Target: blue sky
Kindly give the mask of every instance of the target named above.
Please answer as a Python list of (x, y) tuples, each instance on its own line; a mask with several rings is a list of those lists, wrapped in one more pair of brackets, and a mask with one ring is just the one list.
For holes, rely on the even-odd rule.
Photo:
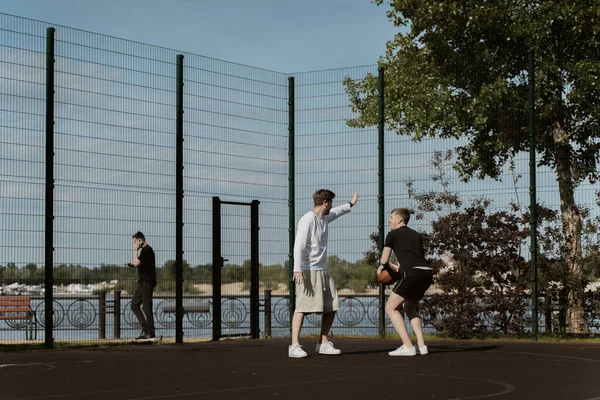
[[(342, 117), (350, 117), (341, 81), (350, 72), (361, 78), (374, 65), (397, 30), (386, 18), (384, 9), (364, 0), (278, 1), (258, 0), (186, 1), (126, 0), (78, 1), (2, 0), (0, 12), (46, 22), (57, 27), (64, 26), (168, 48), (185, 53), (188, 68), (204, 62), (190, 53), (284, 73), (266, 75), (265, 82), (278, 78), (283, 84), (254, 83), (253, 91), (277, 88), (278, 102), (276, 124), (267, 124), (249, 130), (261, 132), (260, 140), (280, 141), (269, 145), (281, 148), (281, 158), (287, 161), (287, 73), (322, 71), (315, 74), (297, 74), (298, 135), (307, 134), (304, 145), (298, 138), (299, 151), (307, 158), (315, 149), (311, 133), (322, 119), (335, 119), (335, 132), (348, 130)], [(94, 265), (101, 263), (121, 264), (130, 257), (130, 235), (137, 230), (144, 231), (159, 255), (160, 263), (173, 258), (173, 219), (169, 211), (145, 220), (139, 212), (169, 203), (162, 190), (172, 189), (173, 183), (160, 181), (165, 171), (155, 171), (152, 184), (162, 191), (139, 199), (135, 193), (124, 195), (118, 190), (102, 190), (97, 187), (116, 180), (111, 172), (117, 163), (131, 180), (140, 176), (139, 167), (125, 167), (114, 158), (128, 147), (116, 144), (103, 135), (116, 135), (116, 131), (100, 132), (86, 123), (73, 125), (72, 115), (77, 114), (77, 120), (112, 122), (111, 126), (134, 130), (157, 146), (151, 149), (161, 152), (171, 149), (170, 144), (154, 143), (162, 134), (148, 135), (144, 123), (156, 124), (161, 112), (149, 104), (167, 103), (164, 90), (137, 93), (129, 86), (119, 86), (129, 79), (144, 81), (146, 89), (162, 87), (168, 77), (158, 81), (142, 73), (146, 67), (166, 64), (137, 60), (139, 70), (123, 76), (105, 60), (88, 70), (88, 52), (72, 60), (65, 45), (57, 59), (60, 71), (78, 71), (78, 75), (59, 74), (58, 96), (65, 102), (64, 114), (57, 114), (57, 162), (62, 165), (57, 172), (55, 231), (68, 233), (55, 235), (55, 262)], [(39, 215), (41, 193), (29, 192), (43, 189), (42, 170), (43, 148), (37, 145), (43, 131), (42, 119), (24, 116), (23, 110), (41, 107), (43, 70), (29, 64), (44, 65), (26, 52), (11, 48), (4, 53), (14, 61), (13, 67), (0, 70), (1, 94), (6, 105), (0, 115), (6, 126), (0, 135), (20, 134), (1, 150), (17, 154), (4, 162), (14, 169), (19, 166), (35, 179), (35, 184), (24, 183), (20, 171), (4, 178), (8, 182), (1, 190), (15, 190), (3, 206), (12, 211), (6, 226), (29, 226), (23, 232), (1, 241), (5, 247), (0, 250), (0, 263), (43, 263), (43, 239), (33, 248), (23, 245), (25, 232), (43, 233), (41, 218), (29, 223), (29, 215)], [(206, 158), (188, 165), (189, 186), (199, 182), (210, 184), (211, 193), (186, 186), (186, 258), (193, 265), (210, 261), (210, 204), (211, 196), (243, 192), (247, 197), (262, 186), (247, 184), (264, 178), (264, 173), (240, 177), (240, 170), (265, 172), (269, 165), (252, 166), (251, 156), (230, 181), (245, 181), (245, 190), (216, 186), (213, 169), (206, 167)], [(261, 260), (268, 264), (287, 261), (287, 165), (275, 184), (277, 194), (261, 193), (251, 195), (260, 199), (265, 218), (260, 240), (272, 240), (276, 234), (277, 245), (263, 246)], [(332, 240), (332, 253), (351, 260), (359, 259), (370, 246), (369, 235), (374, 230), (372, 222), (363, 222), (360, 233), (344, 227), (357, 224), (377, 209), (366, 205), (375, 200), (365, 184), (352, 183), (337, 190), (340, 204), (351, 199), (354, 189), (361, 192), (362, 211), (338, 226), (345, 233)], [(243, 119), (218, 120), (222, 101), (203, 106), (191, 104), (185, 114), (191, 131), (186, 140), (189, 149), (206, 148), (214, 139), (215, 126), (226, 126), (224, 135), (238, 135), (234, 124), (254, 125), (256, 111), (242, 110)], [(314, 190), (334, 183), (334, 178), (304, 173), (302, 182), (306, 187), (298, 192), (297, 218), (310, 208), (310, 196)], [(137, 101), (123, 107), (115, 98), (101, 94), (123, 96), (122, 90), (129, 90), (128, 95), (149, 101), (136, 114), (144, 114), (143, 121), (135, 121), (128, 107), (141, 107)], [(5, 32), (1, 38), (5, 44), (14, 39), (17, 46), (43, 46), (44, 39)], [(240, 99), (225, 98), (228, 107), (267, 105), (263, 99), (248, 98), (246, 91), (230, 90), (226, 93), (245, 93)], [(252, 133), (245, 132), (243, 149), (234, 149), (233, 140), (214, 143), (237, 155), (252, 150)], [(200, 132), (203, 125), (190, 123), (202, 117), (193, 110), (207, 108), (217, 112), (210, 122), (210, 132)], [(243, 248), (227, 257), (241, 264), (250, 252)], [(362, 242), (348, 253), (342, 248), (347, 236)], [(172, 133), (172, 119), (160, 119), (161, 125), (152, 129)], [(24, 129), (34, 123), (36, 128), (30, 134), (33, 145), (23, 145)], [(167, 168), (160, 160), (172, 159), (171, 155), (156, 154), (152, 168)], [(254, 76), (250, 68), (234, 69), (233, 75)], [(198, 82), (204, 79), (197, 76), (185, 87), (191, 94)], [(88, 113), (100, 110), (119, 109), (117, 116), (107, 112), (94, 116)], [(72, 42), (86, 41), (91, 35), (68, 36)], [(314, 107), (343, 114), (329, 118)], [(90, 224), (87, 216), (108, 215), (111, 223), (100, 217)], [(335, 92), (336, 97), (326, 96), (328, 104), (321, 104), (324, 91)], [(128, 146), (137, 146), (141, 139), (128, 136)], [(81, 242), (91, 235), (96, 238), (94, 246)], [(10, 96), (30, 93), (22, 103)], [(306, 162), (296, 168), (299, 174), (312, 163)], [(72, 179), (84, 184), (76, 189), (70, 188)], [(226, 86), (246, 85), (231, 79)], [(102, 146), (100, 159), (88, 155), (99, 150)], [(94, 253), (84, 260), (81, 249)], [(232, 184), (221, 176), (218, 185)], [(112, 49), (125, 44), (118, 41), (109, 45)], [(205, 153), (190, 150), (190, 158)], [(89, 93), (83, 100), (75, 93)], [(208, 69), (231, 67), (218, 64)], [(316, 79), (319, 85), (313, 86), (306, 84)], [(370, 65), (366, 68), (346, 68), (360, 65)], [(209, 79), (223, 79), (214, 73)], [(106, 78), (100, 87), (97, 78)], [(225, 94), (210, 92), (215, 98)], [(220, 174), (233, 174), (230, 168)], [(115, 219), (130, 222), (114, 224)], [(143, 57), (146, 48), (138, 48)], [(222, 157), (221, 164), (232, 158)], [(96, 167), (107, 173), (98, 174)]]
[[(355, 189), (361, 193), (360, 205), (339, 226), (331, 241), (331, 252), (351, 261), (359, 260), (370, 245), (369, 234), (377, 229), (377, 129), (356, 130), (346, 127), (345, 119), (352, 117), (341, 81), (349, 73), (357, 80), (374, 70), (373, 66), (397, 30), (385, 17), (386, 8), (374, 6), (367, 0), (308, 0), (304, 1), (236, 0), (207, 1), (103, 0), (94, 2), (87, 0), (2, 0), (0, 12), (186, 52), (186, 67), (201, 65), (200, 57), (187, 57), (191, 53), (295, 75), (297, 88), (296, 220), (311, 207), (310, 194), (319, 187), (333, 188), (340, 203), (350, 200)], [(157, 124), (157, 117), (172, 111), (162, 85), (170, 82), (166, 72), (163, 81), (142, 73), (145, 67), (168, 64), (136, 60), (141, 68), (123, 75), (110, 65), (98, 64), (89, 69), (84, 56), (73, 59), (61, 54), (57, 62), (60, 71), (78, 71), (78, 75), (60, 74), (61, 113), (57, 114), (58, 152), (57, 218), (55, 228), (64, 232), (57, 240), (56, 262), (82, 262), (81, 249), (92, 250), (74, 242), (72, 232), (84, 232), (105, 240), (93, 249), (100, 255), (86, 258), (85, 263), (122, 263), (130, 254), (130, 235), (137, 230), (145, 231), (163, 260), (174, 259), (173, 216), (160, 214), (161, 223), (151, 220), (140, 226), (146, 207), (156, 210), (170, 202), (174, 183), (165, 177), (164, 169), (173, 164), (172, 142), (162, 143), (175, 128), (172, 118), (160, 118), (162, 125), (147, 129), (149, 124)], [(278, 241), (277, 245), (261, 247), (265, 264), (287, 261), (287, 76), (268, 72), (264, 82), (256, 83), (251, 97), (237, 78), (210, 93), (210, 104), (196, 104), (202, 96), (188, 97), (186, 145), (192, 162), (186, 170), (189, 184), (205, 183), (206, 189), (186, 185), (186, 229), (191, 230), (195, 223), (199, 233), (187, 231), (186, 254), (192, 266), (210, 260), (210, 200), (213, 195), (241, 194), (259, 200), (266, 215), (271, 214), (261, 227), (261, 240)], [(0, 94), (5, 95), (0, 116), (0, 135), (10, 132), (19, 136), (0, 150), (11, 155), (0, 168), (9, 184), (0, 189), (16, 191), (0, 208), (15, 210), (6, 226), (21, 227), (26, 222), (34, 228), (21, 229), (21, 237), (8, 231), (0, 238), (7, 250), (0, 257), (0, 264), (17, 261), (21, 265), (43, 262), (43, 241), (34, 249), (23, 244), (34, 230), (43, 238), (43, 210), (34, 213), (26, 207), (43, 207), (43, 193), (30, 193), (36, 188), (43, 191), (43, 146), (37, 145), (43, 136), (44, 120), (22, 112), (30, 107), (43, 116), (44, 70), (29, 64), (45, 65), (38, 59), (12, 48), (4, 53), (17, 61), (0, 70)], [(430, 182), (430, 152), (456, 146), (456, 142), (413, 143), (388, 131), (386, 138), (386, 209), (407, 205), (405, 181), (416, 180), (419, 191), (440, 189)], [(121, 155), (138, 146), (141, 139), (154, 145), (155, 186), (162, 190), (145, 199), (133, 193), (124, 198), (119, 190), (105, 190), (105, 183), (115, 183), (115, 173), (123, 179), (135, 179), (148, 170)], [(452, 187), (464, 195), (495, 195), (500, 208), (512, 199), (515, 190), (508, 175), (505, 186), (476, 181)], [(547, 206), (558, 206), (553, 174), (545, 174), (545, 181), (538, 178), (539, 195)], [(266, 143), (281, 158), (275, 167), (263, 160), (257, 164), (256, 145)], [(198, 85), (208, 79), (223, 79), (216, 74), (190, 79), (185, 93), (198, 94)], [(118, 223), (118, 231), (101, 217), (92, 224), (83, 217), (109, 214), (113, 220), (129, 221), (130, 225)], [(43, 37), (21, 39), (21, 35), (5, 34), (0, 40), (24, 40), (21, 44), (44, 43)], [(519, 181), (520, 201), (528, 202), (525, 177)], [(37, 183), (21, 182), (22, 164)], [(217, 176), (221, 185), (242, 182), (244, 190), (215, 186)], [(204, 155), (207, 149), (226, 157), (211, 161)], [(266, 87), (277, 92), (265, 101), (260, 93)], [(520, 160), (518, 172), (528, 172), (526, 156)], [(244, 67), (234, 72), (246, 77), (255, 72)], [(243, 248), (234, 262), (243, 261), (250, 254)], [(226, 105), (233, 115), (224, 122), (222, 106)], [(144, 82), (144, 90), (127, 85), (131, 81)], [(128, 89), (129, 102), (116, 101)], [(336, 69), (342, 70), (302, 74), (297, 72)], [(232, 164), (242, 153), (246, 164)], [(278, 181), (265, 183), (267, 171)], [(427, 231), (428, 220), (414, 228)], [(253, 171), (253, 176), (241, 176), (239, 171)], [(110, 139), (121, 134), (127, 143)], [(267, 109), (274, 115), (255, 117)], [(276, 194), (261, 192), (264, 184)], [(228, 65), (209, 66), (217, 72)], [(119, 213), (106, 207), (119, 204)], [(341, 148), (338, 141), (342, 134), (346, 143)], [(244, 146), (242, 150), (230, 143), (238, 141)], [(25, 94), (19, 102), (10, 96)], [(85, 121), (100, 122), (104, 122), (90, 127)], [(327, 157), (327, 164), (312, 162)], [(365, 68), (344, 68), (359, 65), (370, 65)], [(71, 188), (73, 180), (83, 187)], [(111, 130), (98, 130), (102, 126), (112, 126)], [(279, 174), (272, 174), (271, 168), (279, 168)], [(270, 86), (271, 79), (283, 82)], [(240, 123), (246, 128), (240, 137)], [(100, 88), (98, 78), (106, 78)], [(100, 115), (97, 110), (111, 110)], [(193, 259), (195, 247), (199, 256)], [(76, 39), (85, 41), (85, 34)]]
[(386, 7), (373, 4), (368, 0), (125, 0), (2, 0), (1, 12), (183, 51), (286, 73), (309, 71), (374, 64), (385, 51), (385, 44), (398, 30), (386, 17)]

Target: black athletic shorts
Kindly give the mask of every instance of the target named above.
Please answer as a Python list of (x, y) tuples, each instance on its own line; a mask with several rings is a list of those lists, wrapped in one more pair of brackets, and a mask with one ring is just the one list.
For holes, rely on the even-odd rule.
[(421, 299), (427, 290), (433, 282), (433, 275), (431, 270), (414, 269), (408, 272), (404, 271), (400, 271), (400, 275), (401, 279), (397, 282), (392, 291), (405, 299), (414, 299), (412, 298)]

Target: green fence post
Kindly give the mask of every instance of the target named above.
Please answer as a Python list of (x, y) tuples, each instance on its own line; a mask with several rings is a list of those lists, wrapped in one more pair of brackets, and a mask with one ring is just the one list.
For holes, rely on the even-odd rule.
[(106, 339), (106, 315), (107, 311), (106, 300), (106, 290), (103, 290), (98, 293), (98, 306), (99, 312), (98, 317), (98, 325), (99, 331), (98, 335), (99, 339)]
[(53, 254), (54, 250), (53, 243), (53, 222), (54, 176), (54, 71), (55, 56), (54, 41), (55, 28), (47, 28), (46, 69), (46, 159), (45, 204), (45, 294), (44, 298), (45, 304), (45, 348), (53, 348)]
[[(385, 181), (384, 170), (384, 141), (385, 123), (384, 108), (385, 104), (384, 93), (384, 67), (378, 67), (378, 100), (379, 104), (378, 113), (378, 176), (379, 180), (378, 197), (378, 247), (380, 256), (383, 249), (384, 241), (385, 207), (384, 196), (384, 185)], [(385, 338), (385, 287), (381, 283), (379, 286), (379, 334), (380, 338)]]
[(176, 343), (183, 343), (183, 199), (184, 195), (183, 178), (183, 140), (183, 116), (184, 112), (183, 107), (183, 65), (184, 55), (177, 55), (176, 78), (177, 78), (176, 87), (177, 98), (176, 103), (176, 233), (176, 250), (175, 258), (176, 280), (176, 297), (175, 301), (176, 311), (175, 318), (176, 316)]
[(219, 341), (221, 337), (221, 326), (222, 322), (221, 309), (221, 297), (222, 293), (221, 289), (222, 273), (223, 264), (225, 260), (221, 255), (221, 201), (218, 196), (214, 196), (212, 202), (212, 215), (213, 219), (212, 234), (212, 239), (213, 243), (212, 248), (213, 259), (212, 266), (212, 288), (213, 292), (212, 297), (212, 314), (213, 318), (212, 341)]
[(260, 200), (252, 200), (251, 205), (251, 279), (250, 302), (250, 331), (252, 339), (260, 339), (260, 333), (259, 322), (260, 320), (259, 309), (260, 305), (259, 292), (259, 253), (259, 208)]
[(288, 206), (289, 220), (288, 224), (289, 236), (288, 252), (289, 284), (289, 329), (291, 332), (292, 326), (292, 320), (295, 308), (295, 285), (293, 277), (294, 257), (293, 252), (295, 237), (295, 146), (295, 106), (294, 99), (295, 95), (294, 90), (294, 77), (288, 77), (288, 134), (289, 138), (288, 149), (288, 162), (289, 168), (288, 177), (289, 183)]
[(529, 50), (529, 61), (528, 72), (529, 80), (528, 84), (529, 94), (529, 116), (528, 120), (529, 142), (530, 187), (530, 230), (531, 252), (531, 298), (532, 340), (537, 342), (538, 328), (537, 288), (537, 237), (536, 214), (536, 147), (534, 122), (535, 118), (535, 81), (534, 77), (535, 71), (533, 50)]

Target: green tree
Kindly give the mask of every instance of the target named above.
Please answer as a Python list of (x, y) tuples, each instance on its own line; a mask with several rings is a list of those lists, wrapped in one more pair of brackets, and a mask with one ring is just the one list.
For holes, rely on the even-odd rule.
[(264, 283), (266, 289), (277, 289), (279, 286), (279, 284), (285, 284), (287, 280), (287, 270), (283, 268), (282, 264), (276, 264), (268, 266), (263, 266), (260, 270), (259, 274), (260, 278), (260, 281)]
[(32, 280), (39, 278), (38, 273), (37, 265), (33, 263), (30, 263), (25, 266), (25, 279)]
[(350, 267), (347, 261), (342, 259), (335, 255), (328, 257), (327, 262), (327, 266), (335, 282), (338, 289), (349, 288), (351, 279), (352, 278), (351, 273)]
[[(540, 305), (540, 309), (546, 311), (546, 327), (549, 331), (553, 325), (556, 332), (563, 334), (567, 332), (567, 322), (569, 303), (569, 286), (562, 284), (570, 279), (568, 267), (564, 262), (564, 246), (559, 246), (555, 244), (564, 242), (563, 232), (559, 224), (557, 213), (538, 207), (538, 215), (547, 222), (540, 226), (541, 233), (538, 240), (540, 255), (538, 262), (539, 273), (538, 278), (538, 287), (545, 299), (545, 304)], [(594, 300), (600, 295), (600, 290), (584, 290), (588, 282), (597, 279), (599, 267), (600, 255), (598, 237), (600, 229), (600, 217), (593, 217), (588, 207), (580, 207), (579, 211), (582, 218), (582, 274), (580, 282), (573, 282), (571, 286), (578, 284), (583, 289), (584, 301), (584, 312), (590, 327), (598, 326), (597, 316), (600, 308)], [(557, 323), (552, 324), (554, 308), (558, 305)]]
[(4, 279), (10, 283), (15, 282), (19, 280), (19, 270), (15, 263), (9, 262), (6, 266), (3, 272)]
[[(379, 62), (386, 72), (386, 126), (398, 133), (419, 140), (425, 137), (467, 138), (468, 142), (458, 148), (458, 159), (455, 167), (463, 179), (490, 177), (498, 179), (507, 160), (519, 152), (528, 149), (527, 127), (528, 75), (528, 53), (531, 48), (536, 56), (535, 90), (536, 94), (536, 150), (540, 156), (538, 164), (552, 168), (556, 174), (561, 203), (560, 207), (565, 260), (570, 275), (564, 283), (569, 289), (568, 327), (571, 332), (584, 332), (588, 329), (584, 316), (581, 285), (572, 285), (582, 279), (581, 218), (574, 196), (574, 189), (585, 179), (595, 182), (598, 177), (596, 163), (599, 156), (600, 118), (600, 3), (574, 0), (501, 0), (493, 1), (467, 0), (372, 0), (376, 5), (389, 4), (388, 18), (402, 30), (387, 45), (387, 52)], [(358, 117), (348, 122), (353, 127), (374, 126), (377, 122), (377, 78), (368, 74), (362, 81), (345, 81), (352, 106)]]
[(212, 264), (205, 264), (203, 265), (198, 265), (195, 267), (191, 268), (192, 274), (191, 279), (199, 283), (212, 283)]
[(231, 264), (225, 265), (222, 269), (221, 276), (221, 280), (222, 284), (225, 284), (239, 282), (250, 282), (250, 264), (249, 260), (245, 260), (242, 266), (235, 264)]
[[(168, 272), (170, 279), (176, 279), (176, 260), (167, 260), (164, 264), (163, 268)], [(190, 267), (186, 260), (183, 260), (182, 265), (182, 274), (184, 281), (189, 280), (192, 274)]]

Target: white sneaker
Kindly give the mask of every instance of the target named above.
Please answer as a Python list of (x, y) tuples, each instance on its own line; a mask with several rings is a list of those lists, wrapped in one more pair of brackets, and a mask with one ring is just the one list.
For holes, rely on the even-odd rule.
[(335, 348), (332, 342), (330, 341), (329, 341), (325, 343), (317, 343), (315, 350), (317, 353), (325, 355), (337, 355), (341, 354), (341, 350)]
[(301, 345), (299, 344), (289, 345), (288, 356), (291, 358), (302, 358), (307, 357), (307, 353), (303, 350)]
[(424, 346), (420, 346), (418, 347), (419, 351), (419, 354), (422, 355), (427, 355), (428, 353), (428, 348), (425, 344)]
[(414, 346), (410, 348), (407, 348), (403, 345), (401, 346), (395, 350), (388, 353), (391, 356), (415, 356), (416, 354), (416, 347)]

